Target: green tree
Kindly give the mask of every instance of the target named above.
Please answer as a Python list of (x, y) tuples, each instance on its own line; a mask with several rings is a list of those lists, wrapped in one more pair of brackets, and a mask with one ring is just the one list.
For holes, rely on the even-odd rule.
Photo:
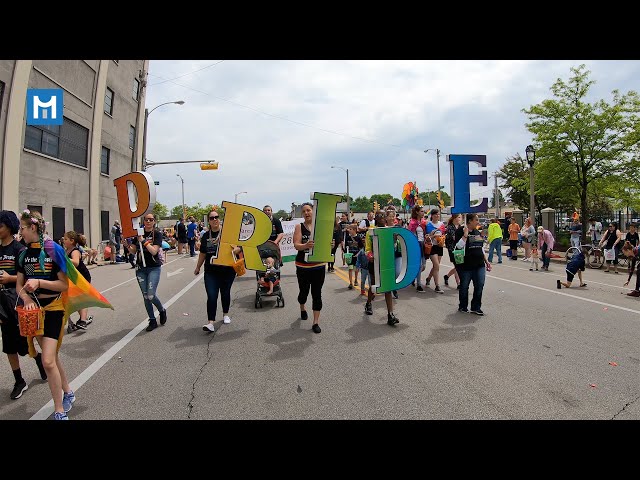
[(181, 218), (183, 213), (182, 206), (183, 205), (177, 205), (171, 209), (170, 215), (173, 217)]
[[(505, 204), (505, 199), (499, 187), (498, 191), (499, 201), (501, 206)], [(490, 196), (489, 202), (490, 208), (495, 208), (495, 194), (494, 194)]]
[(153, 209), (153, 212), (156, 217), (160, 219), (168, 216), (168, 207), (160, 202), (156, 202)]
[(281, 209), (282, 210), (280, 210), (273, 214), (274, 218), (279, 218), (277, 219), (286, 218), (290, 215), (290, 212), (287, 212)]
[[(438, 202), (437, 197), (437, 190), (435, 191), (424, 191), (419, 193), (418, 197), (422, 199), (424, 207), (433, 206), (437, 206)], [(451, 199), (449, 194), (443, 190), (441, 190), (441, 197), (444, 202), (445, 206), (451, 206)]]
[[(557, 191), (561, 188), (578, 197), (582, 218), (589, 218), (589, 187), (597, 180), (628, 173), (638, 167), (637, 157), (640, 140), (640, 99), (634, 90), (622, 95), (616, 90), (612, 91), (613, 105), (601, 100), (589, 104), (584, 100), (595, 81), (589, 79), (590, 72), (584, 64), (576, 68), (571, 68), (572, 75), (567, 84), (560, 78), (550, 87), (554, 97), (522, 110), (528, 117), (527, 129), (533, 134), (536, 148), (536, 180), (542, 184), (541, 189)], [(584, 231), (588, 222), (582, 222)]]
[(365, 196), (361, 196), (356, 198), (350, 205), (351, 211), (356, 212), (367, 212), (371, 210), (373, 202), (369, 200), (369, 198)]

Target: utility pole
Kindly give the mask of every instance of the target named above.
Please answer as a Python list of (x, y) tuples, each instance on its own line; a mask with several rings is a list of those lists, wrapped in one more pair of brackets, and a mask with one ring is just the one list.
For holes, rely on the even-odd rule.
[(500, 213), (499, 196), (498, 183), (497, 172), (494, 172), (495, 190), (494, 196), (495, 200), (494, 201), (496, 215), (496, 219), (500, 217)]
[[(440, 151), (437, 147), (436, 149), (437, 161), (437, 174), (438, 186), (437, 191), (440, 192), (441, 187), (440, 172), (440, 168), (439, 159)], [(440, 194), (441, 195), (439, 192), (438, 198), (440, 198)]]

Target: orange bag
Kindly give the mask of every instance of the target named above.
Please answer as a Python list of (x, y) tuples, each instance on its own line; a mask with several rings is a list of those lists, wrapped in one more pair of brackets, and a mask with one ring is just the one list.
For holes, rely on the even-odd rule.
[(38, 309), (27, 310), (24, 306), (18, 306), (17, 304), (19, 297), (19, 293), (16, 301), (16, 305), (15, 309), (18, 315), (19, 329), (20, 335), (24, 337), (32, 336), (43, 335), (44, 331), (44, 309), (41, 307), (37, 298), (34, 298), (38, 304)]
[(431, 237), (426, 237), (424, 243), (424, 255), (428, 257), (431, 253), (432, 245)]
[(232, 251), (233, 259), (234, 257), (234, 262), (233, 267), (235, 271), (237, 276), (243, 276), (246, 272), (246, 270), (243, 255), (244, 254), (240, 253), (240, 256), (236, 257), (236, 256)]

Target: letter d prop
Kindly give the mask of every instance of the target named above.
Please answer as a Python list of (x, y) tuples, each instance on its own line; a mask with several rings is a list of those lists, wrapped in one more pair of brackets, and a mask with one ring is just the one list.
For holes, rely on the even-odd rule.
[(116, 189), (119, 210), (122, 228), (122, 238), (137, 236), (137, 229), (139, 226), (139, 217), (153, 210), (156, 199), (156, 192), (152, 177), (146, 172), (137, 171), (129, 173), (114, 180), (114, 185)]
[[(372, 287), (374, 293), (383, 293), (404, 288), (415, 279), (421, 266), (420, 246), (415, 235), (408, 230), (395, 227), (379, 227), (370, 231), (373, 249), (375, 278), (376, 282)], [(402, 263), (396, 279), (394, 247), (394, 234), (398, 236), (401, 243)]]

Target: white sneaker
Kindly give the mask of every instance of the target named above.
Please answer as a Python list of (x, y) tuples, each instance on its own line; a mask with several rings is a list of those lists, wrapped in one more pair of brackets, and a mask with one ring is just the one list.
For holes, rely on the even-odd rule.
[(227, 315), (225, 315), (223, 319), (223, 323), (226, 324), (230, 324), (231, 322), (231, 320), (229, 316)]
[(214, 332), (215, 330), (214, 326), (212, 323), (208, 323), (202, 327), (204, 331)]

